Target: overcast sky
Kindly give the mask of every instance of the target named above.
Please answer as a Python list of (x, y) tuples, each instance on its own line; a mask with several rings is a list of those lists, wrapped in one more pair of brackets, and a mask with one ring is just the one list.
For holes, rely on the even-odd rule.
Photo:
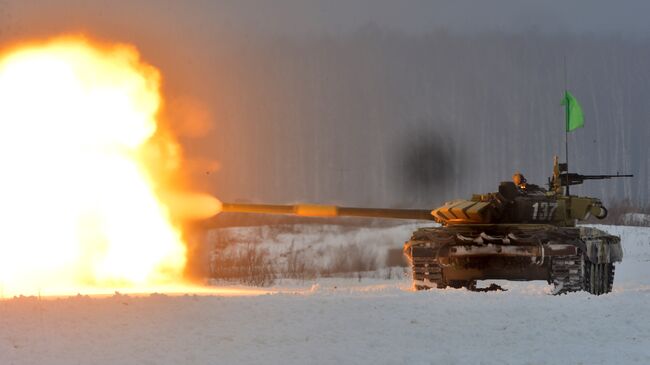
[(481, 31), (490, 30), (513, 31), (530, 30), (628, 35), (646, 37), (650, 32), (650, 2), (643, 0), (557, 0), (545, 1), (523, 0), (494, 0), (490, 1), (472, 0), (301, 0), (231, 0), (225, 1), (203, 0), (186, 1), (162, 0), (111, 1), (103, 0), (34, 0), (26, 1), (0, 1), (0, 16), (4, 23), (9, 22), (23, 31), (27, 28), (38, 28), (42, 25), (31, 20), (39, 19), (44, 23), (74, 26), (91, 22), (140, 23), (144, 26), (193, 29), (219, 29), (240, 32), (262, 31), (292, 35), (349, 32), (368, 24), (375, 24), (410, 33), (414, 33), (443, 28), (459, 31)]

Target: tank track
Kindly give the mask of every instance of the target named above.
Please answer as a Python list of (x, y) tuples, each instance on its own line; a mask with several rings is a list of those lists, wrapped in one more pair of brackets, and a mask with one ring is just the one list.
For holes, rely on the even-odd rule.
[(476, 290), (476, 281), (450, 280), (449, 281), (444, 279), (442, 273), (442, 267), (432, 259), (428, 258), (426, 259), (414, 260), (412, 265), (413, 271), (414, 286), (416, 290), (425, 290), (433, 288), (443, 289), (447, 287), (458, 288), (466, 288), (469, 290)]
[(556, 295), (583, 290), (594, 295), (600, 295), (612, 292), (615, 266), (610, 263), (603, 263), (597, 264), (585, 259), (584, 255), (574, 256), (561, 256), (553, 258), (551, 266), (551, 280), (555, 287), (553, 293)]
[(412, 271), (414, 286), (416, 290), (425, 290), (433, 288), (443, 289), (447, 287), (460, 288), (465, 288), (472, 290), (476, 288), (476, 281), (445, 280), (442, 267), (438, 262), (436, 249), (438, 245), (435, 243), (441, 243), (443, 244), (452, 242), (456, 239), (456, 235), (441, 229), (427, 230), (427, 239), (420, 245), (416, 245), (420, 248), (424, 248), (429, 251), (429, 255), (412, 257), (407, 255), (412, 267)]
[(468, 226), (455, 228), (443, 227), (424, 228), (415, 232), (405, 247), (405, 252), (411, 264), (414, 286), (418, 290), (452, 287), (457, 288), (464, 287), (471, 290), (476, 290), (476, 281), (445, 280), (444, 271), (438, 260), (438, 255), (441, 249), (448, 245), (459, 245), (476, 244), (477, 240), (483, 240), (487, 242), (507, 245), (513, 243), (529, 245), (552, 241), (556, 242), (573, 243), (579, 248), (577, 255), (547, 257), (544, 264), (549, 270), (548, 282), (554, 285), (553, 294), (559, 295), (583, 290), (595, 295), (599, 295), (611, 292), (614, 278), (614, 263), (592, 263), (583, 249), (584, 246), (577, 231), (567, 231), (560, 229), (519, 230), (507, 231), (497, 234), (493, 231), (486, 232)]
[(615, 268), (613, 264), (609, 263), (593, 263), (589, 261), (585, 261), (584, 267), (585, 271), (584, 290), (595, 295), (600, 295), (608, 293), (612, 291), (613, 285)]
[(435, 258), (431, 257), (432, 258), (413, 258), (412, 262), (413, 278), (416, 290), (425, 290), (433, 287), (442, 289), (446, 287), (442, 275), (442, 267), (437, 263)]
[[(537, 245), (539, 232), (524, 232), (520, 231), (494, 235), (468, 227), (456, 227), (452, 228), (438, 227), (420, 229), (415, 232), (411, 240), (418, 243), (411, 245), (407, 243), (405, 247), (405, 253), (412, 246), (416, 248), (420, 254), (414, 257), (407, 254), (412, 270), (414, 286), (415, 290), (425, 290), (434, 288), (443, 289), (448, 287), (457, 288), (465, 288), (472, 291), (476, 290), (476, 280), (447, 280), (444, 276), (442, 267), (437, 258), (440, 248), (450, 244), (455, 245), (464, 245), (471, 244), (477, 240), (482, 240), (487, 243), (509, 244), (512, 239), (521, 244)], [(422, 255), (422, 250), (426, 250), (426, 255)], [(553, 238), (559, 238), (556, 233)], [(543, 232), (548, 235), (548, 231)], [(499, 290), (503, 289), (497, 286)]]
[(583, 254), (578, 255), (562, 256), (557, 256), (552, 259), (551, 264), (550, 280), (554, 285), (553, 294), (558, 295), (583, 290)]

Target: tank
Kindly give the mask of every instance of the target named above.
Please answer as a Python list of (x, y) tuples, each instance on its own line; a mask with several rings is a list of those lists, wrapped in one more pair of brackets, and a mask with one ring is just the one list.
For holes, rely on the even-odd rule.
[(633, 175), (582, 175), (568, 172), (565, 164), (560, 164), (555, 156), (552, 177), (548, 178), (548, 188), (528, 183), (522, 174), (516, 173), (511, 181), (501, 182), (496, 192), (475, 195), (467, 200), (453, 200), (433, 210), (360, 208), (325, 205), (272, 205), (223, 203), (223, 212), (265, 213), (320, 217), (347, 216), (423, 220), (434, 221), (439, 224), (417, 229), (404, 245), (404, 253), (411, 267), (414, 286), (417, 290), (449, 287), (476, 290), (476, 280), (513, 280), (517, 281), (544, 280), (554, 286), (554, 295), (583, 290), (595, 295), (605, 294), (612, 290), (616, 263), (622, 261), (623, 255), (620, 238), (595, 228), (575, 225), (591, 216), (601, 220), (607, 216), (607, 210), (598, 198), (576, 196), (569, 193), (570, 186), (589, 180), (629, 177)]

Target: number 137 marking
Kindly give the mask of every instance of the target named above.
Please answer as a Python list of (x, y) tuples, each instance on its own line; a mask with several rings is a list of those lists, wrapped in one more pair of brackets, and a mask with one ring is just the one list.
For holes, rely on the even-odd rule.
[(536, 202), (533, 206), (533, 211), (532, 220), (551, 220), (553, 217), (558, 204), (554, 202)]

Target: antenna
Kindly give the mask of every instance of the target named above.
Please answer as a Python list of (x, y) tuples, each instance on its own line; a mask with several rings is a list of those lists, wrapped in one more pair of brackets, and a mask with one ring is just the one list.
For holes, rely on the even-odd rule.
[(570, 195), (570, 186), (568, 177), (569, 167), (568, 138), (569, 138), (568, 134), (569, 130), (568, 125), (569, 127), (569, 116), (570, 104), (569, 106), (570, 101), (567, 95), (568, 88), (567, 83), (567, 58), (564, 54), (564, 84), (565, 92), (564, 96), (565, 102), (565, 157), (567, 172), (566, 197)]

